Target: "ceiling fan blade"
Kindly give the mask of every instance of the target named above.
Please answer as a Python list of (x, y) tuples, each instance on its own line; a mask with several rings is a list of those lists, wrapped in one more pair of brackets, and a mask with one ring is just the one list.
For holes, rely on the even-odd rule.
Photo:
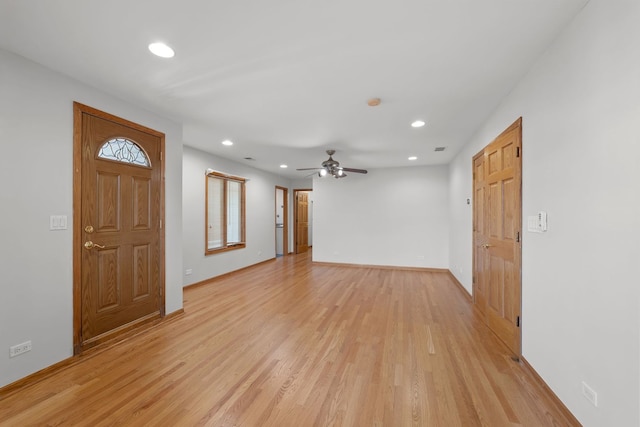
[(315, 170), (319, 170), (323, 168), (319, 168), (315, 167), (317, 168), (298, 168), (295, 170), (300, 171)]
[(368, 171), (363, 169), (359, 169), (343, 167), (342, 170), (345, 171), (357, 173), (366, 174), (368, 173)]

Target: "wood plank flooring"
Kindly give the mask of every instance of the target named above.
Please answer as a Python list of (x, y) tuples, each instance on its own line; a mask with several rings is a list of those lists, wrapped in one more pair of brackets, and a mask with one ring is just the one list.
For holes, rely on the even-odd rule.
[(447, 274), (312, 264), (308, 254), (280, 258), (185, 291), (184, 314), (104, 349), (94, 351), (52, 375), (14, 391), (0, 393), (0, 426), (52, 425), (99, 426), (437, 426), (559, 426), (576, 425), (554, 402), (483, 324), (468, 299)]

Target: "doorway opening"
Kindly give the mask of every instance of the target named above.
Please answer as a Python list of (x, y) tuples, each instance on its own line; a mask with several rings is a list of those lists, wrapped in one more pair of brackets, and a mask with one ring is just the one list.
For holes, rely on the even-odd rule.
[(275, 235), (276, 247), (275, 251), (276, 257), (281, 257), (288, 254), (288, 188), (277, 186), (275, 188)]

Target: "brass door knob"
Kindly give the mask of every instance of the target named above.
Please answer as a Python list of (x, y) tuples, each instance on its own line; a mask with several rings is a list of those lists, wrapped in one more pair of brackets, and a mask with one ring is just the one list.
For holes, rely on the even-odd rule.
[(95, 248), (104, 249), (105, 247), (105, 246), (93, 243), (93, 242), (89, 240), (84, 243), (84, 247), (88, 250)]

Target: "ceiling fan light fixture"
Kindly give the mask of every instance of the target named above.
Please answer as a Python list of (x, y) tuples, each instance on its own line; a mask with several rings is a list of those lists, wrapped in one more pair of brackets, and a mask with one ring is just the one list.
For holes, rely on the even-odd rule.
[[(318, 177), (322, 178), (323, 177), (329, 175), (333, 176), (335, 178), (342, 178), (347, 177), (347, 172), (352, 172), (362, 174), (366, 174), (369, 172), (364, 169), (360, 169), (344, 167), (340, 166), (340, 163), (332, 158), (332, 155), (336, 152), (332, 149), (326, 150), (326, 152), (330, 158), (321, 163), (321, 168), (299, 168), (295, 170), (300, 171), (305, 171), (312, 170), (317, 171)], [(312, 172), (310, 176), (317, 172)]]

